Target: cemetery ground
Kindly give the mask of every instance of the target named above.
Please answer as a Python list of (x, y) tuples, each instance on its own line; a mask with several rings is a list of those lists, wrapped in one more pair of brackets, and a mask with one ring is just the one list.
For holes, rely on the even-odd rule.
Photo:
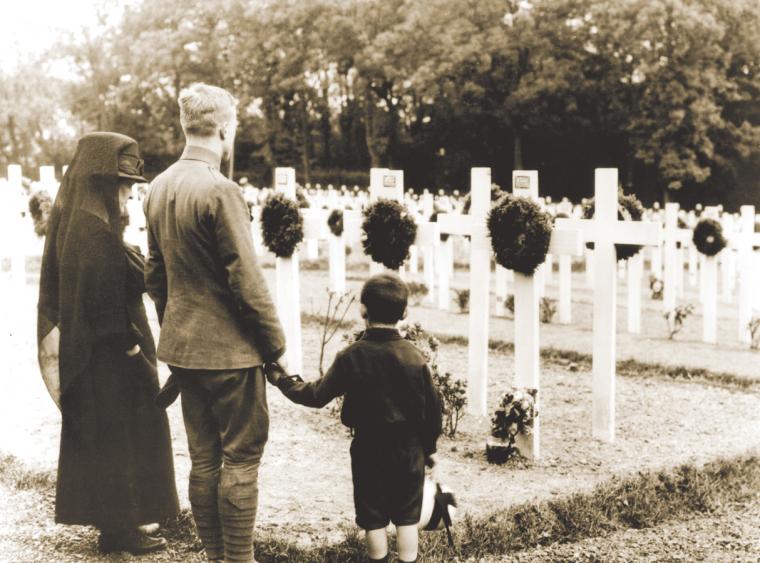
[[(720, 308), (719, 346), (701, 344), (699, 315), (689, 319), (683, 332), (669, 341), (659, 302), (643, 298), (642, 335), (626, 336), (624, 292), (618, 302), (618, 359), (632, 358), (641, 364), (621, 371), (617, 381), (617, 441), (611, 445), (591, 439), (591, 293), (582, 274), (574, 275), (573, 325), (542, 324), (541, 347), (556, 351), (543, 357), (541, 394), (542, 458), (535, 462), (517, 461), (502, 467), (487, 464), (483, 451), (490, 421), (466, 415), (455, 437), (440, 440), (438, 476), (458, 494), (461, 516), (454, 528), (465, 561), (757, 561), (760, 545), (760, 425), (760, 379), (752, 372), (757, 356), (735, 341), (735, 312), (731, 306)], [(260, 472), (258, 561), (346, 561), (362, 551), (352, 531), (353, 510), (348, 449), (350, 437), (329, 407), (318, 412), (292, 405), (270, 386), (270, 438)], [(53, 522), (54, 471), (58, 449), (59, 418), (37, 372), (35, 345), (35, 284), (31, 278), (25, 292), (13, 301), (13, 344), (3, 352), (7, 366), (0, 405), (0, 503), (0, 558), (16, 561), (131, 560), (123, 555), (104, 558), (95, 551), (95, 532), (86, 528), (56, 526)], [(443, 338), (438, 360), (441, 369), (463, 377), (467, 370), (467, 316), (453, 310), (443, 313), (428, 305), (413, 307), (409, 318)], [(326, 271), (304, 268), (301, 273), (305, 378), (315, 378), (318, 371), (320, 315), (326, 306)], [(512, 320), (492, 318), (489, 363), (489, 412), (513, 378)], [(151, 561), (200, 561), (187, 513), (170, 527), (171, 551), (141, 559)], [(189, 461), (179, 405), (170, 408), (177, 481), (183, 507), (187, 507), (186, 491)], [(454, 560), (441, 534), (427, 534), (422, 546), (426, 561)], [(350, 271), (349, 289), (356, 292), (367, 271), (359, 266)], [(340, 333), (352, 330), (347, 325), (327, 347), (327, 362), (341, 346)], [(457, 272), (452, 287), (467, 287), (467, 272)], [(697, 378), (680, 377), (700, 369), (708, 371)], [(275, 272), (264, 270), (271, 288)], [(358, 306), (347, 317), (356, 322)]]

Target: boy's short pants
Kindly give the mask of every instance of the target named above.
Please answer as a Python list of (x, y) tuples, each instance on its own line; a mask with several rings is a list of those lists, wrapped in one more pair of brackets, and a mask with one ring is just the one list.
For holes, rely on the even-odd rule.
[(372, 436), (358, 433), (351, 446), (352, 468), (356, 522), (359, 527), (365, 530), (383, 529), (391, 522), (397, 526), (415, 525), (420, 521), (425, 475), (425, 456), (420, 440), (416, 436), (402, 435)]

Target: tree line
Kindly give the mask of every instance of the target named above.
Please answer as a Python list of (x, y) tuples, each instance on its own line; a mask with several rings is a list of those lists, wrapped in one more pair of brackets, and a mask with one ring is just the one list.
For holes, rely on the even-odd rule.
[(176, 101), (178, 91), (195, 80), (226, 86), (238, 98), (240, 126), (235, 158), (236, 176), (246, 175), (255, 183), (268, 182), (273, 166), (296, 166), (301, 181), (366, 185), (370, 166), (404, 168), (407, 186), (467, 190), (471, 166), (491, 166), (497, 183), (508, 186), (512, 168), (539, 168), (543, 193), (578, 198), (591, 193), (594, 167), (619, 167), (623, 184), (646, 200), (760, 203), (760, 4), (754, 0), (146, 0), (125, 10), (119, 21), (66, 37), (49, 56), (74, 67), (75, 80), (49, 79), (34, 65), (0, 81), (1, 159), (6, 161), (45, 160), (61, 165), (71, 155), (73, 132), (107, 128), (138, 138), (152, 174), (175, 160), (183, 144)]

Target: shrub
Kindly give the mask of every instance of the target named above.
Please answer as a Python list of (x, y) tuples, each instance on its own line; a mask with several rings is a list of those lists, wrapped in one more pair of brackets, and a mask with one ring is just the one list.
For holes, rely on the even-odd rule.
[(409, 293), (410, 299), (414, 305), (419, 305), (424, 298), (428, 295), (429, 291), (428, 287), (424, 283), (411, 281), (406, 283)]
[(549, 324), (552, 323), (553, 319), (557, 312), (557, 304), (556, 300), (545, 297), (544, 296), (541, 300), (539, 305), (540, 309), (540, 319), (541, 323)]
[(263, 240), (266, 247), (278, 257), (283, 258), (291, 258), (297, 246), (303, 239), (303, 220), (296, 203), (282, 194), (274, 193), (267, 198), (261, 212), (261, 220)]
[(749, 329), (751, 337), (751, 342), (750, 347), (752, 350), (756, 350), (760, 349), (760, 317), (753, 317), (748, 324)]
[(406, 208), (398, 202), (386, 199), (380, 199), (366, 208), (364, 212), (364, 220), (362, 226), (363, 233), (362, 242), (365, 254), (371, 257), (373, 261), (382, 264), (392, 270), (398, 270), (409, 257), (409, 249), (416, 239), (417, 226), (414, 220), (407, 212)]
[(455, 302), (459, 308), (459, 312), (463, 314), (469, 312), (470, 289), (454, 289), (455, 295)]

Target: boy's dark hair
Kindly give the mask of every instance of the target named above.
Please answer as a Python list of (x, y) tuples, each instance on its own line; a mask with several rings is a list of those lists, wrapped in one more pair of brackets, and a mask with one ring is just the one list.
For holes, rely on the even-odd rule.
[(367, 310), (368, 320), (372, 322), (387, 324), (395, 324), (402, 319), (407, 306), (408, 292), (407, 284), (396, 275), (391, 273), (383, 273), (371, 277), (364, 285), (362, 289), (360, 300)]

